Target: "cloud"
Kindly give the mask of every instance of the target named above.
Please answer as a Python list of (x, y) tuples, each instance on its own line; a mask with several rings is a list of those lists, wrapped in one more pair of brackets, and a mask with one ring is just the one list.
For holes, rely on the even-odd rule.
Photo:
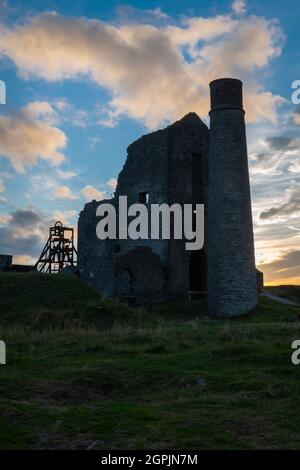
[(4, 184), (1, 178), (0, 181), (0, 193), (3, 193), (5, 190)]
[(0, 214), (0, 226), (5, 225), (9, 222), (10, 218), (10, 216), (4, 214)]
[(0, 18), (4, 17), (2, 18), (8, 17), (12, 14), (18, 10), (18, 8), (16, 7), (11, 7), (11, 6), (8, 1), (4, 0), (0, 0)]
[(72, 117), (69, 119), (71, 124), (76, 127), (86, 128), (89, 124), (90, 123), (89, 119), (90, 119), (89, 113), (85, 110), (81, 109), (76, 109)]
[(71, 219), (75, 218), (78, 214), (78, 212), (73, 210), (63, 211), (56, 210), (53, 214), (55, 221), (59, 221), (63, 223), (62, 224), (66, 226), (70, 226), (71, 225), (70, 220)]
[(58, 125), (64, 123), (68, 123), (76, 127), (86, 128), (88, 126), (94, 124), (94, 114), (81, 108), (77, 108), (69, 101), (65, 98), (57, 98), (51, 103), (44, 101), (36, 101), (27, 104), (23, 109), (31, 118), (37, 118), (51, 125)]
[(57, 220), (61, 220), (65, 225), (72, 226), (69, 220), (76, 215), (75, 211), (67, 211), (63, 212), (57, 211), (51, 214), (41, 210), (34, 206), (27, 206), (29, 207), (17, 208), (8, 214), (0, 216), (0, 253), (9, 254), (14, 255), (14, 262), (27, 264), (35, 262), (39, 256), (49, 236), (49, 227), (54, 225)]
[(117, 186), (117, 179), (115, 178), (111, 178), (106, 182), (107, 186), (108, 186), (112, 189), (115, 190)]
[(77, 196), (72, 193), (71, 189), (67, 186), (60, 186), (55, 188), (54, 195), (56, 198), (61, 199), (72, 200), (77, 199)]
[(294, 108), (293, 112), (291, 114), (292, 120), (294, 124), (299, 125), (300, 125), (300, 106), (296, 106), (298, 107)]
[(288, 190), (288, 196), (286, 202), (275, 207), (271, 207), (271, 208), (265, 211), (260, 214), (260, 219), (265, 220), (271, 218), (275, 216), (282, 216), (286, 218), (288, 216), (298, 215), (300, 211), (300, 188), (299, 186), (293, 187)]
[(223, 76), (237, 76), (245, 81), (245, 102), (249, 121), (265, 118), (275, 121), (277, 105), (281, 102), (281, 98), (263, 89), (263, 84), (256, 79), (261, 70), (269, 65), (271, 60), (280, 54), (283, 38), (282, 32), (277, 22), (258, 17), (223, 15), (207, 18), (198, 17), (183, 19), (174, 24), (171, 20), (161, 25), (146, 23), (127, 22), (117, 25), (93, 19), (65, 17), (55, 13), (42, 13), (15, 27), (2, 27), (0, 35), (0, 53), (13, 61), (24, 78), (39, 77), (48, 81), (56, 81), (82, 77), (87, 77), (110, 92), (111, 98), (106, 108), (108, 114), (98, 120), (111, 126), (123, 114), (138, 120), (152, 128), (176, 119), (193, 109), (201, 115), (208, 113), (208, 84), (210, 80)]
[(245, 0), (234, 0), (234, 2), (232, 4), (232, 10), (238, 15), (240, 15), (246, 13), (247, 4)]
[(105, 193), (98, 190), (92, 186), (90, 185), (86, 185), (85, 187), (81, 189), (81, 192), (84, 197), (87, 201), (90, 201), (94, 199), (96, 200), (100, 200), (104, 199), (105, 195)]
[(55, 100), (55, 107), (60, 111), (70, 110), (72, 107), (71, 103), (66, 99), (68, 98), (59, 98)]
[(18, 209), (13, 212), (11, 216), (11, 224), (15, 226), (17, 228), (21, 228), (33, 226), (41, 221), (41, 216), (31, 208), (27, 208), (23, 209)]
[(132, 22), (147, 23), (152, 22), (158, 23), (163, 22), (169, 19), (169, 16), (160, 9), (162, 8), (148, 9), (144, 9), (136, 8), (130, 5), (121, 5), (117, 6), (116, 10), (119, 21), (124, 23), (126, 20), (126, 23)]
[(67, 123), (73, 126), (83, 128), (87, 128), (88, 126), (95, 125), (95, 112), (88, 111), (82, 108), (78, 108), (65, 97), (61, 97), (53, 100), (52, 105), (55, 113), (56, 123)]
[(90, 149), (94, 149), (97, 145), (97, 144), (101, 143), (102, 139), (100, 137), (96, 136), (89, 136), (88, 139), (88, 144)]
[(78, 174), (76, 171), (70, 170), (62, 170), (58, 168), (56, 172), (57, 176), (61, 179), (64, 180), (68, 180), (74, 178), (78, 176)]
[(9, 159), (12, 165), (17, 171), (22, 172), (28, 167), (32, 166), (42, 159), (46, 160), (52, 165), (56, 166), (65, 160), (62, 150), (66, 145), (67, 141), (66, 135), (59, 129), (42, 120), (51, 113), (51, 106), (47, 106), (45, 102), (34, 102), (29, 104), (20, 110), (8, 116), (0, 116), (0, 155)]
[(272, 136), (274, 137), (269, 137), (265, 140), (269, 146), (271, 150), (280, 151), (294, 150), (298, 148), (299, 148), (299, 140), (292, 137), (282, 136)]
[(48, 201), (52, 201), (56, 199), (67, 200), (75, 200), (79, 198), (79, 194), (72, 189), (71, 180), (78, 174), (72, 171), (64, 171), (55, 169), (47, 168), (27, 177), (28, 184), (28, 188), (25, 194), (31, 200)]
[(32, 206), (24, 208), (17, 208), (0, 220), (0, 252), (9, 254), (24, 255), (32, 256), (39, 247), (42, 241), (47, 241), (48, 228), (51, 221), (46, 214)]
[(262, 270), (268, 279), (268, 283), (294, 283), (299, 284), (300, 278), (299, 274), (300, 258), (300, 250), (292, 250), (285, 253), (270, 263), (263, 264), (258, 267)]
[[(299, 137), (296, 135), (282, 135), (276, 133), (276, 127), (273, 128), (260, 131), (257, 128), (253, 129), (253, 133), (248, 140), (250, 169), (250, 173), (253, 181), (258, 175), (264, 175), (266, 178), (271, 176), (273, 179), (273, 186), (274, 184), (274, 175), (281, 175), (284, 177), (289, 174), (293, 174), (296, 175), (299, 171), (299, 163), (300, 141)], [(293, 129), (286, 126), (287, 131), (293, 133)], [(278, 130), (282, 130), (278, 124)], [(264, 136), (260, 137), (263, 132)]]
[(23, 109), (27, 115), (33, 119), (38, 118), (44, 118), (48, 123), (50, 119), (51, 121), (55, 115), (55, 111), (54, 109), (49, 102), (45, 101), (34, 101), (36, 102), (31, 102), (26, 105)]
[[(281, 257), (286, 253), (300, 249), (300, 232), (289, 227), (300, 227), (300, 206), (297, 202), (299, 195), (300, 179), (299, 166), (297, 172), (297, 163), (299, 163), (300, 141), (297, 129), (292, 123), (289, 111), (281, 116), (281, 122), (274, 126), (269, 123), (257, 124), (248, 127), (249, 168), (251, 180), (252, 210), (254, 225), (256, 260), (258, 264), (270, 264)], [(267, 283), (273, 282), (271, 266), (265, 272), (265, 278)], [(279, 281), (284, 283), (284, 274)], [(284, 125), (285, 133), (282, 132)], [(286, 282), (290, 282), (288, 278)]]
[(299, 232), (300, 232), (300, 228), (295, 227), (291, 226), (288, 226), (289, 229), (292, 230)]
[(290, 173), (292, 173), (296, 175), (299, 175), (300, 173), (300, 163), (299, 159), (298, 159), (291, 163), (291, 164), (288, 169)]

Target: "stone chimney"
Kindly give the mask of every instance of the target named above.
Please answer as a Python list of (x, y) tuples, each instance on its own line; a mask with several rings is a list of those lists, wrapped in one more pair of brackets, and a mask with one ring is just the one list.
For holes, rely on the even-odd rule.
[(211, 98), (209, 168), (208, 217), (209, 234), (208, 243), (208, 304), (211, 314), (220, 317), (233, 317), (246, 314), (256, 306), (257, 300), (257, 292), (251, 204), (246, 137), (242, 92), (242, 81), (235, 79), (226, 78), (216, 80), (210, 83)]

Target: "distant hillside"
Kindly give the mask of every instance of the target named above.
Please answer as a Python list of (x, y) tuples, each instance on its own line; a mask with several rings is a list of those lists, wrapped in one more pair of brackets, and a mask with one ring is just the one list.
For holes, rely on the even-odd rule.
[(295, 302), (300, 303), (300, 286), (292, 285), (282, 285), (278, 286), (272, 286), (266, 287), (267, 291), (272, 293), (272, 294), (280, 296), (286, 298)]

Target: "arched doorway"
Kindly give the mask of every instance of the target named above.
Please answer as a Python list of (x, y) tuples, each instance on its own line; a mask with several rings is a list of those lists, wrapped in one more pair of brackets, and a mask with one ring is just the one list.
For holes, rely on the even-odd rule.
[(164, 267), (159, 257), (148, 247), (139, 246), (116, 258), (115, 267), (115, 279), (114, 292), (116, 297), (125, 297), (134, 296), (137, 303), (153, 303), (165, 300), (165, 274)]
[(128, 269), (123, 272), (121, 282), (121, 291), (124, 296), (133, 295), (134, 293), (134, 278), (130, 270)]

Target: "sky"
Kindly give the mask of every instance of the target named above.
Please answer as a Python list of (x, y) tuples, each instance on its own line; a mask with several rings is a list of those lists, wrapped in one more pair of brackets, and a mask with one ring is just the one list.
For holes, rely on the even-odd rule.
[(125, 162), (127, 146), (141, 135), (164, 127), (193, 110), (209, 125), (209, 81), (227, 76), (243, 79), (257, 267), (264, 272), (266, 284), (300, 284), (300, 106), (292, 103), (292, 82), (300, 79), (299, 17), (300, 7), (298, 0), (249, 1), (241, 0), (191, 0), (131, 1), (127, 3), (114, 0), (26, 1), (0, 0), (0, 79), (6, 83), (6, 104), (0, 104), (0, 253), (14, 254), (14, 262), (32, 263), (39, 254), (47, 238), (49, 224), (58, 219), (76, 228), (79, 213), (85, 203), (93, 199), (100, 200), (113, 194), (119, 172)]

